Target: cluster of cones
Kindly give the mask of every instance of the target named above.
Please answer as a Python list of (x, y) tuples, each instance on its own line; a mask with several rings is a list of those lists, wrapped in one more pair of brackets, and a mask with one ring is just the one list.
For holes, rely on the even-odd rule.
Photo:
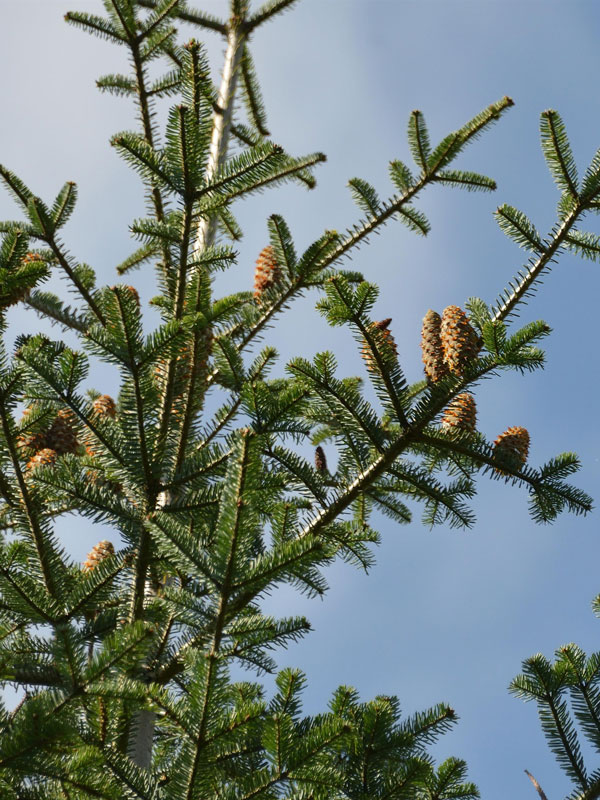
[[(528, 457), (530, 442), (530, 437), (526, 428), (519, 426), (512, 426), (498, 436), (494, 443), (493, 451), (495, 460), (499, 463), (513, 471), (519, 471), (525, 464)], [(441, 428), (447, 432), (475, 433), (476, 428), (476, 407), (474, 398), (470, 393), (464, 392), (454, 398), (443, 413), (441, 421)], [(502, 474), (506, 474), (505, 470), (496, 466), (496, 470)]]
[[(68, 454), (80, 455), (85, 450), (90, 455), (95, 455), (92, 445), (87, 441), (80, 442), (78, 437), (74, 413), (69, 409), (60, 409), (47, 430), (23, 435), (18, 438), (17, 445), (24, 454), (29, 457), (26, 466), (26, 471), (31, 471), (40, 466), (50, 466), (55, 464), (58, 456)], [(116, 415), (116, 405), (113, 399), (108, 395), (101, 395), (93, 401), (93, 411), (99, 417), (106, 417), (114, 419)], [(25, 418), (32, 413), (33, 408), (29, 406), (24, 413)]]
[(422, 355), (426, 375), (431, 382), (436, 383), (449, 373), (462, 377), (469, 362), (477, 357), (481, 346), (478, 335), (471, 325), (464, 311), (457, 306), (452, 305), (445, 308), (441, 316), (433, 310), (428, 310), (423, 320), (421, 343)]
[[(430, 382), (436, 383), (449, 373), (462, 378), (470, 361), (477, 357), (481, 348), (481, 342), (476, 332), (471, 325), (465, 312), (457, 306), (453, 305), (446, 307), (441, 316), (433, 310), (428, 310), (423, 320), (421, 343), (422, 356), (426, 374)], [(493, 449), (495, 460), (512, 470), (518, 471), (527, 461), (530, 442), (529, 432), (522, 426), (511, 426), (496, 438)], [(457, 395), (443, 412), (441, 423), (442, 429), (448, 432), (454, 431), (468, 433), (474, 433), (476, 429), (476, 405), (473, 396), (466, 391)], [(504, 474), (503, 470), (497, 467), (497, 471)]]
[[(428, 380), (435, 384), (448, 374), (462, 377), (465, 373), (468, 363), (477, 358), (482, 344), (464, 311), (457, 306), (452, 305), (445, 308), (442, 315), (430, 309), (424, 317), (422, 330), (421, 345), (423, 361)], [(494, 443), (494, 456), (498, 463), (517, 472), (527, 462), (530, 440), (529, 433), (524, 427), (512, 426), (498, 436)], [(474, 433), (476, 429), (477, 415), (475, 400), (469, 392), (462, 392), (455, 397), (444, 411), (441, 420), (441, 428), (447, 432)], [(371, 330), (380, 334), (381, 344), (397, 357), (397, 347), (389, 328), (391, 317), (371, 324)], [(365, 341), (361, 353), (368, 369), (374, 372), (377, 367), (371, 350)], [(317, 470), (319, 466), (320, 457), (317, 453)], [(498, 472), (505, 473), (501, 468), (496, 467)]]

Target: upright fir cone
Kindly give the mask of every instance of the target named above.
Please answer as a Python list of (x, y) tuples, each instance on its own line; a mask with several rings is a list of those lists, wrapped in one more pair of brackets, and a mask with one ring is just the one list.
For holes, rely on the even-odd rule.
[(260, 253), (256, 262), (254, 278), (254, 299), (260, 302), (263, 294), (267, 288), (272, 287), (280, 281), (282, 276), (281, 269), (277, 261), (273, 247), (269, 245), (264, 248)]
[(451, 305), (444, 309), (441, 324), (441, 338), (444, 362), (447, 366), (449, 371), (455, 375), (462, 376), (469, 361), (477, 357), (480, 349), (479, 339), (475, 331), (471, 326), (464, 311), (457, 306)]
[(93, 547), (82, 567), (83, 571), (90, 571), (97, 567), (100, 562), (115, 553), (114, 547), (110, 541), (106, 540), (102, 540)]
[(73, 415), (69, 409), (59, 410), (58, 414), (46, 436), (47, 447), (55, 451), (60, 455), (77, 452), (79, 445), (76, 432), (71, 423)]
[(325, 454), (323, 449), (321, 446), (317, 446), (315, 450), (315, 457), (314, 459), (315, 463), (315, 467), (318, 472), (327, 472), (327, 463)]
[[(519, 471), (525, 464), (528, 457), (530, 441), (530, 437), (526, 428), (519, 426), (512, 426), (498, 436), (494, 443), (494, 455), (500, 463), (515, 471)], [(502, 474), (507, 474), (502, 468), (496, 467), (496, 471)]]
[(104, 393), (95, 399), (92, 404), (93, 410), (97, 416), (106, 418), (107, 417), (113, 419), (116, 417), (116, 404), (112, 397)]
[[(383, 336), (383, 340), (386, 347), (397, 357), (398, 352), (396, 344), (391, 332), (388, 328), (393, 318), (386, 318), (386, 319), (372, 323), (370, 327), (373, 330), (379, 330)], [(366, 342), (364, 342), (361, 352), (362, 357), (370, 371), (376, 371), (377, 366), (370, 349)]]
[(470, 393), (465, 392), (456, 396), (444, 411), (441, 421), (441, 428), (448, 432), (456, 430), (472, 433), (476, 431), (476, 406), (474, 398)]
[(447, 374), (448, 369), (444, 361), (441, 337), (441, 318), (439, 314), (429, 308), (423, 320), (421, 340), (422, 358), (424, 364), (425, 372), (429, 380), (434, 383), (437, 382)]
[(26, 466), (26, 470), (30, 471), (42, 466), (50, 466), (55, 464), (58, 456), (57, 452), (50, 448), (44, 448), (35, 454), (28, 462)]

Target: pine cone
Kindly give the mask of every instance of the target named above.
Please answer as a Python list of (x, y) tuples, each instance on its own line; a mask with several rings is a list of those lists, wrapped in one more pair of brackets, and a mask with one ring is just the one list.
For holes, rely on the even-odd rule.
[(441, 318), (439, 314), (433, 310), (429, 309), (423, 319), (421, 342), (422, 356), (426, 374), (430, 381), (434, 383), (442, 379), (448, 373), (448, 368), (444, 362), (441, 335)]
[(34, 455), (28, 462), (26, 466), (26, 470), (33, 470), (41, 466), (50, 466), (55, 464), (58, 456), (56, 451), (50, 448), (44, 448)]
[[(370, 330), (376, 330), (380, 331), (383, 337), (383, 343), (385, 348), (390, 350), (396, 357), (398, 353), (396, 343), (388, 327), (393, 318), (387, 318), (371, 324)], [(366, 342), (362, 346), (361, 354), (369, 370), (372, 371), (377, 371), (377, 366), (370, 349)]]
[(83, 571), (91, 571), (102, 561), (115, 553), (114, 547), (110, 541), (106, 540), (102, 540), (93, 547), (82, 567)]
[(443, 359), (450, 372), (458, 376), (462, 376), (469, 361), (477, 357), (480, 347), (478, 336), (471, 326), (465, 313), (457, 306), (448, 306), (443, 312), (441, 324), (441, 339), (443, 351)]
[[(530, 437), (528, 431), (523, 427), (518, 426), (508, 427), (506, 431), (498, 436), (494, 443), (494, 457), (502, 464), (514, 471), (519, 471), (526, 463), (528, 456), (530, 441)], [(509, 474), (497, 466), (496, 471), (502, 474)]]
[(71, 416), (69, 410), (59, 412), (46, 436), (47, 446), (58, 454), (61, 455), (68, 453), (76, 453), (79, 446), (76, 432), (68, 420)]
[(116, 404), (112, 397), (106, 394), (104, 394), (95, 399), (92, 404), (94, 412), (100, 417), (107, 417), (113, 419), (116, 417)]
[(327, 463), (325, 454), (323, 449), (321, 446), (317, 446), (315, 452), (315, 467), (317, 471), (322, 472), (327, 472)]
[(267, 288), (272, 287), (280, 281), (282, 276), (281, 270), (276, 258), (274, 250), (272, 246), (266, 246), (260, 253), (256, 262), (254, 281), (254, 299), (260, 302), (263, 294)]
[(458, 430), (473, 433), (476, 429), (476, 406), (474, 398), (471, 394), (465, 392), (456, 396), (445, 410), (442, 417), (441, 424), (442, 429), (446, 431)]

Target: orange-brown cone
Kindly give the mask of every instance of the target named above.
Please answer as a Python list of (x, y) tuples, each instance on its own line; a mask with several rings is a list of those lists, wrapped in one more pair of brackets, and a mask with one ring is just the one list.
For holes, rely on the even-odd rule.
[(425, 372), (429, 380), (434, 383), (437, 382), (447, 374), (448, 368), (444, 362), (441, 338), (441, 318), (439, 314), (429, 308), (423, 320), (421, 340), (422, 358), (424, 364)]
[(273, 286), (281, 280), (281, 270), (276, 258), (274, 250), (272, 246), (266, 246), (260, 253), (256, 262), (254, 280), (254, 297), (257, 301), (261, 300), (263, 294), (266, 289)]
[(116, 415), (116, 404), (112, 397), (106, 394), (100, 396), (93, 401), (93, 411), (99, 416), (114, 419)]
[[(371, 330), (376, 330), (380, 331), (383, 337), (384, 347), (392, 352), (396, 357), (398, 353), (395, 341), (388, 327), (391, 321), (391, 317), (371, 324)], [(370, 349), (366, 342), (362, 346), (361, 354), (367, 366), (370, 371), (375, 371), (377, 366)]]
[(450, 372), (458, 376), (462, 376), (469, 361), (477, 357), (480, 347), (477, 334), (471, 326), (464, 311), (457, 306), (452, 305), (443, 310), (441, 325), (441, 338), (443, 353), (443, 359)]
[[(508, 427), (506, 431), (498, 436), (494, 443), (494, 455), (500, 464), (502, 464), (514, 471), (519, 471), (526, 463), (528, 456), (530, 441), (530, 437), (528, 431), (524, 427), (518, 426)], [(497, 467), (496, 470), (502, 474), (506, 474), (501, 468)]]
[(444, 430), (449, 431), (457, 430), (472, 433), (476, 431), (476, 406), (474, 398), (471, 394), (465, 392), (456, 396), (444, 411), (441, 421), (441, 426)]
[(32, 470), (40, 466), (55, 465), (58, 454), (55, 450), (48, 448), (44, 448), (34, 455), (28, 462), (26, 466), (26, 470)]
[(106, 540), (102, 540), (93, 547), (82, 567), (83, 571), (91, 571), (102, 561), (115, 553), (114, 547), (110, 541)]

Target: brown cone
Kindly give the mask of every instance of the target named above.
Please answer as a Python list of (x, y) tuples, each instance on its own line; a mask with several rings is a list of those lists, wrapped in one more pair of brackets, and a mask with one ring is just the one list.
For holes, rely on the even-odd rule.
[(55, 464), (58, 455), (55, 450), (48, 448), (44, 448), (34, 455), (28, 462), (26, 466), (26, 470), (33, 470), (41, 466), (50, 466)]
[(254, 278), (254, 299), (260, 302), (262, 296), (266, 289), (275, 285), (282, 279), (281, 270), (276, 258), (274, 250), (272, 246), (266, 246), (260, 253), (256, 262)]
[(441, 338), (441, 318), (439, 314), (429, 308), (423, 320), (421, 340), (422, 358), (424, 364), (425, 372), (429, 380), (434, 383), (437, 382), (447, 374), (448, 368), (444, 362)]
[(47, 447), (55, 451), (60, 455), (68, 453), (76, 453), (79, 445), (76, 432), (68, 420), (71, 414), (67, 411), (58, 414), (46, 436)]
[[(392, 351), (395, 357), (398, 353), (396, 343), (388, 327), (393, 318), (388, 318), (371, 324), (371, 330), (376, 330), (380, 331), (383, 337), (384, 347)], [(377, 366), (370, 349), (366, 342), (363, 345), (361, 352), (362, 357), (370, 371), (375, 371)]]
[(106, 394), (100, 396), (93, 401), (93, 411), (100, 417), (106, 417), (114, 419), (116, 415), (116, 404), (112, 397)]
[[(528, 431), (524, 427), (518, 426), (508, 427), (506, 431), (498, 436), (494, 443), (494, 455), (497, 460), (514, 471), (519, 471), (526, 463), (528, 456), (530, 441), (530, 437)], [(502, 474), (507, 474), (505, 471), (496, 466), (496, 471)]]
[(83, 571), (91, 571), (102, 561), (115, 553), (114, 547), (110, 541), (106, 540), (102, 540), (93, 547), (82, 567)]
[(327, 472), (327, 463), (325, 454), (323, 449), (321, 446), (317, 446), (315, 452), (315, 467), (317, 471), (322, 472)]
[(443, 359), (450, 372), (458, 376), (462, 376), (469, 361), (477, 357), (480, 347), (477, 334), (471, 326), (465, 313), (457, 306), (452, 305), (443, 310), (441, 325), (441, 338), (443, 353)]
[(444, 411), (441, 422), (441, 427), (446, 431), (458, 430), (471, 433), (475, 432), (476, 428), (476, 406), (474, 398), (471, 394), (465, 392), (456, 396)]

